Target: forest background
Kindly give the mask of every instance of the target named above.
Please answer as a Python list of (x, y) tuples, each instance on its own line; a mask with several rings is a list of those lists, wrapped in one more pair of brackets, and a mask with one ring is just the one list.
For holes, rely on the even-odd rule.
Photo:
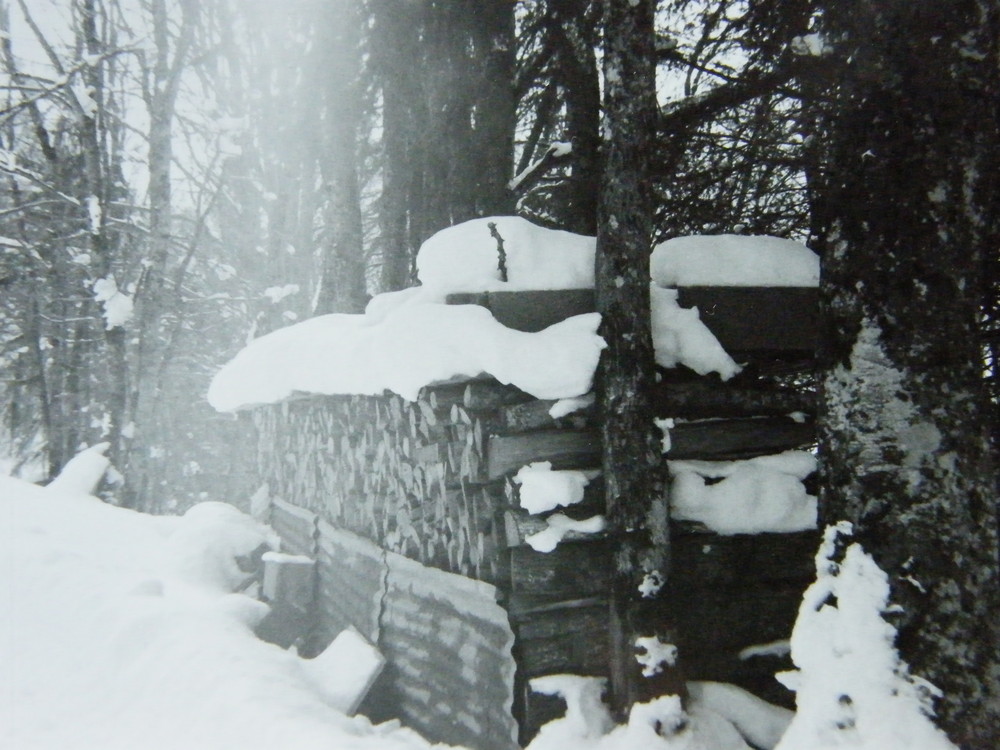
[[(211, 412), (203, 397), (214, 370), (252, 337), (320, 313), (361, 311), (370, 295), (413, 284), (415, 251), (434, 231), (476, 216), (518, 213), (540, 224), (598, 236), (598, 303), (603, 311), (648, 300), (641, 260), (653, 241), (685, 234), (770, 234), (803, 240), (823, 257), (821, 366), (810, 382), (820, 392), (821, 507), (827, 519), (854, 520), (862, 540), (894, 578), (893, 598), (902, 604), (901, 646), (911, 665), (945, 689), (944, 723), (954, 735), (990, 748), (998, 728), (996, 481), (998, 255), (1000, 148), (1000, 5), (986, 0), (951, 2), (812, 0), (735, 2), (539, 0), (288, 0), (3, 0), (0, 4), (0, 236), (0, 404), (9, 471), (40, 480), (53, 476), (80, 447), (106, 441), (119, 477), (104, 490), (116, 503), (153, 512), (176, 511), (204, 498), (249, 495), (244, 423)], [(606, 362), (652, 368), (647, 352), (617, 350), (614, 338)], [(601, 258), (628, 271), (617, 294)], [(915, 575), (934, 584), (928, 595), (904, 584)], [(641, 398), (624, 411), (642, 417)]]

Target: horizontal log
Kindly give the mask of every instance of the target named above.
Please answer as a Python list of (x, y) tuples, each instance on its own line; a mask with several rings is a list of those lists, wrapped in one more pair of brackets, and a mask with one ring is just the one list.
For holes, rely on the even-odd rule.
[[(671, 451), (665, 456), (670, 459), (725, 459), (750, 457), (775, 453), (811, 444), (815, 439), (815, 426), (811, 422), (801, 423), (785, 417), (698, 421), (681, 423), (670, 430)], [(550, 460), (556, 469), (597, 467), (601, 459), (600, 436), (595, 430), (543, 430), (529, 433), (489, 437), (487, 450), (488, 476), (492, 480), (533, 462)]]
[(785, 417), (767, 417), (750, 419), (720, 419), (680, 423), (670, 430), (671, 449), (664, 457), (675, 460), (698, 459), (720, 460), (751, 457), (776, 453), (809, 445), (815, 441), (815, 425), (810, 422), (801, 423)]
[(765, 587), (783, 583), (808, 583), (815, 577), (814, 557), (821, 538), (818, 531), (779, 534), (771, 533), (722, 536), (711, 533), (673, 534), (671, 542), (671, 559), (674, 572), (669, 583), (671, 590), (717, 590), (727, 588)]
[(447, 297), (447, 304), (476, 304), (487, 308), (499, 322), (506, 326), (520, 331), (535, 332), (573, 316), (595, 311), (596, 307), (594, 291), (590, 289), (572, 289), (507, 292), (492, 292), (453, 294)]
[(818, 344), (819, 326), (818, 290), (814, 288), (782, 287), (683, 287), (678, 289), (678, 302), (683, 308), (698, 307), (702, 321), (712, 332), (724, 348), (731, 353), (771, 351), (815, 353)]
[(490, 436), (487, 446), (488, 475), (490, 479), (498, 478), (527, 464), (539, 461), (551, 461), (554, 469), (585, 468), (595, 468), (600, 465), (601, 448), (598, 432), (591, 430), (542, 430), (534, 432), (512, 435)]
[[(788, 287), (683, 287), (678, 290), (678, 302), (683, 308), (698, 307), (701, 319), (729, 352), (800, 352), (814, 354), (818, 341), (818, 290), (814, 288)], [(468, 293), (448, 295), (447, 304), (476, 304), (488, 308), (497, 320), (508, 327), (524, 331), (538, 331), (571, 316), (594, 311), (596, 307), (592, 289)]]
[(702, 418), (768, 416), (782, 416), (797, 412), (814, 415), (818, 406), (817, 397), (814, 391), (738, 386), (700, 379), (682, 382), (660, 382), (655, 385), (651, 394), (655, 414), (660, 417)]
[(515, 626), (520, 656), (518, 666), (528, 677), (557, 673), (582, 674), (599, 674), (607, 669), (608, 647), (607, 628), (608, 608), (605, 603), (600, 602), (584, 607), (562, 607), (526, 616), (516, 621)]
[(550, 553), (537, 552), (528, 547), (515, 547), (510, 550), (510, 592), (512, 596), (526, 596), (556, 600), (566, 600), (606, 595), (611, 565), (611, 546), (604, 541), (562, 543)]

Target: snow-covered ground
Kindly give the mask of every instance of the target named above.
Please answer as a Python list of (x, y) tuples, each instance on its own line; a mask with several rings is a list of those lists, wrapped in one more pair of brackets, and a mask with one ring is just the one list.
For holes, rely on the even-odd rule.
[[(396, 722), (375, 726), (362, 716), (349, 717), (333, 706), (344, 698), (337, 688), (356, 681), (358, 643), (308, 660), (257, 639), (252, 630), (265, 614), (267, 606), (241, 592), (254, 558), (277, 543), (271, 530), (226, 504), (206, 501), (179, 517), (155, 517), (111, 506), (87, 494), (108, 466), (98, 445), (75, 458), (58, 481), (45, 488), (0, 475), (0, 748), (15, 750), (244, 750), (425, 750), (435, 746)], [(536, 690), (565, 697), (567, 716), (545, 726), (530, 750), (745, 750), (750, 747), (807, 750), (836, 747), (863, 750), (955, 750), (927, 717), (933, 687), (909, 674), (893, 648), (895, 631), (882, 617), (889, 610), (887, 577), (857, 545), (850, 546), (840, 565), (832, 562), (837, 535), (850, 535), (848, 525), (831, 528), (817, 558), (818, 580), (806, 593), (790, 646), (798, 671), (781, 676), (798, 693), (798, 714), (771, 706), (734, 686), (691, 682), (687, 706), (671, 695), (634, 707), (627, 725), (615, 726), (600, 700), (602, 685), (598, 679), (558, 674), (533, 682)], [(671, 644), (644, 645), (647, 667), (655, 653), (676, 654)]]
[(254, 637), (252, 627), (266, 611), (263, 603), (233, 591), (246, 577), (236, 560), (272, 540), (272, 533), (229, 505), (211, 502), (196, 506), (183, 517), (155, 517), (113, 507), (83, 493), (68, 480), (61, 489), (44, 488), (0, 476), (0, 748), (12, 750), (348, 750), (425, 750), (432, 746), (410, 730), (393, 725), (373, 726), (364, 717), (348, 717), (325, 703), (322, 681), (311, 663)]

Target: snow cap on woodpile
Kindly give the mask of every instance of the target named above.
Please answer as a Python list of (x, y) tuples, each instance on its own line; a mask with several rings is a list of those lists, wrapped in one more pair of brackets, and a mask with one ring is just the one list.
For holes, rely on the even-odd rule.
[[(589, 288), (594, 287), (594, 265), (596, 238), (538, 226), (523, 218), (507, 216), (475, 219), (442, 230), (423, 243), (417, 258), (418, 278), (424, 286), (446, 294), (454, 292), (546, 290)], [(490, 224), (494, 224), (503, 242), (508, 278), (507, 282), (501, 281), (498, 265), (498, 242), (491, 234)]]
[(696, 286), (789, 287), (816, 287), (819, 281), (819, 256), (803, 244), (790, 240), (767, 236), (749, 236), (728, 234), (678, 237), (659, 244), (654, 248), (650, 264), (652, 280), (661, 287)]
[[(573, 317), (537, 333), (518, 332), (499, 324), (485, 308), (473, 305), (443, 305), (447, 294), (459, 292), (553, 290), (594, 287), (595, 238), (536, 226), (519, 217), (492, 217), (473, 220), (438, 232), (424, 243), (416, 260), (422, 286), (376, 296), (362, 315), (325, 315), (285, 328), (255, 340), (217, 373), (208, 392), (209, 402), (220, 412), (280, 401), (295, 393), (379, 395), (388, 390), (414, 401), (423, 386), (486, 374), (542, 399), (574, 398), (589, 392), (604, 341), (596, 332), (601, 319), (597, 312)], [(699, 319), (696, 308), (685, 310), (676, 305), (676, 292), (657, 288), (672, 282), (756, 285), (814, 285), (817, 265), (815, 254), (796, 242), (764, 237), (722, 236), (673, 240), (658, 247), (653, 257), (653, 330), (658, 364), (669, 368), (682, 363), (700, 374), (716, 372), (725, 380), (740, 370)], [(501, 281), (498, 245), (502, 241), (508, 281)]]

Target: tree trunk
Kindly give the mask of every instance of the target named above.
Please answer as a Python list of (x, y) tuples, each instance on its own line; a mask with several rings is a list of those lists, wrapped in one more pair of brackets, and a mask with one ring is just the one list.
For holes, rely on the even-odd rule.
[(551, 0), (548, 4), (549, 20), (549, 33), (555, 36), (555, 73), (564, 93), (566, 116), (566, 135), (573, 148), (565, 200), (560, 216), (568, 230), (583, 234), (592, 235), (596, 233), (599, 166), (600, 124), (600, 90), (595, 48), (597, 37), (592, 0)]
[(323, 131), (320, 167), (326, 201), (322, 240), (323, 272), (315, 313), (361, 313), (366, 303), (365, 264), (357, 159), (360, 104), (358, 75), (360, 64), (360, 14), (353, 0), (328, 2), (318, 20), (323, 30), (317, 41), (322, 63), (325, 100), (320, 126)]
[(652, 680), (642, 678), (635, 656), (636, 637), (663, 635), (661, 621), (650, 611), (655, 595), (644, 604), (639, 593), (641, 584), (655, 573), (661, 582), (668, 573), (667, 505), (662, 485), (660, 451), (651, 416), (649, 390), (655, 379), (649, 317), (649, 258), (653, 234), (651, 198), (647, 176), (656, 109), (653, 52), (653, 0), (626, 3), (610, 0), (605, 3), (605, 43), (604, 56), (606, 128), (604, 173), (601, 185), (596, 262), (596, 299), (602, 316), (601, 333), (608, 345), (602, 356), (597, 379), (608, 521), (616, 539), (611, 612), (612, 689), (614, 706), (622, 717), (633, 702), (655, 692), (677, 692), (681, 686), (672, 683), (670, 668)]
[(820, 438), (823, 479), (822, 509), (826, 521), (854, 521), (859, 539), (891, 577), (894, 602), (901, 604), (899, 647), (914, 673), (943, 689), (939, 718), (952, 740), (966, 748), (1000, 747), (1000, 641), (998, 629), (996, 478), (990, 454), (977, 323), (980, 310), (984, 253), (996, 253), (997, 123), (997, 5), (969, 2), (827, 2), (824, 17), (826, 39), (834, 41), (835, 85), (827, 118), (830, 167), (822, 212), (827, 219), (822, 287), (826, 323)]

